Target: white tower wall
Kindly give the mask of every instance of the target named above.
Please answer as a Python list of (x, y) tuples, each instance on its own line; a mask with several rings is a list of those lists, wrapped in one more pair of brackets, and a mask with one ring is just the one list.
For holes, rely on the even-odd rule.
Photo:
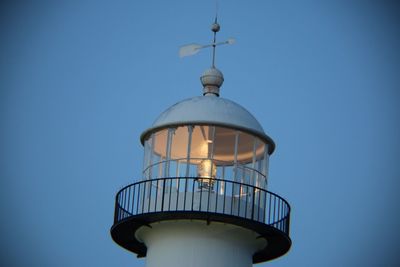
[(252, 267), (252, 257), (255, 252), (266, 246), (266, 241), (262, 238), (257, 239), (258, 235), (254, 232), (244, 228), (228, 224), (212, 222), (208, 225), (206, 221), (192, 220), (177, 220), (175, 221), (165, 221), (151, 224), (151, 228), (146, 226), (139, 229), (136, 233), (136, 237), (140, 240), (144, 242), (147, 248), (146, 263), (146, 267)]

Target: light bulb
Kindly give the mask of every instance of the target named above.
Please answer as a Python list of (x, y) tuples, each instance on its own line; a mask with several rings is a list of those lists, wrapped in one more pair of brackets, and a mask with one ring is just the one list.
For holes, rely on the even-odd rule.
[[(217, 169), (217, 167), (214, 162), (210, 159), (203, 159), (197, 167), (199, 180), (199, 189), (203, 188), (208, 189), (214, 185)], [(202, 178), (207, 178), (205, 179), (200, 179)]]

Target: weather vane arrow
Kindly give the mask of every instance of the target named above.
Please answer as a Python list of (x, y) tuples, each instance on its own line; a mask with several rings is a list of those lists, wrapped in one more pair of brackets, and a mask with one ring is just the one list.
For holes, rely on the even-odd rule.
[(212, 67), (216, 66), (215, 65), (215, 54), (216, 46), (227, 44), (232, 44), (236, 43), (234, 38), (229, 38), (228, 40), (221, 42), (216, 42), (216, 33), (220, 30), (220, 26), (217, 22), (217, 18), (216, 16), (215, 21), (211, 26), (211, 29), (214, 33), (213, 43), (204, 45), (194, 43), (182, 46), (179, 50), (179, 54), (180, 58), (193, 55), (198, 53), (201, 49), (209, 47), (213, 47), (212, 63)]
[(202, 45), (194, 43), (186, 45), (180, 47), (179, 51), (179, 55), (182, 59), (182, 57), (190, 56), (196, 54), (200, 51), (200, 49), (226, 44), (233, 44), (235, 43), (235, 39), (234, 38), (230, 38), (227, 40), (222, 42), (214, 43), (206, 45)]

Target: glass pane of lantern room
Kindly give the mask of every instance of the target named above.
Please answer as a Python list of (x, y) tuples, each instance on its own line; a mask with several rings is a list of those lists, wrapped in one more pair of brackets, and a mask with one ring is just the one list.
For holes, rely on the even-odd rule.
[(214, 156), (214, 160), (218, 167), (217, 170), (217, 174), (220, 179), (233, 180), (234, 174), (235, 146), (236, 135), (237, 131), (232, 129), (221, 127), (215, 127), (214, 142), (214, 150), (213, 148)]
[(258, 187), (260, 187), (266, 189), (266, 178), (265, 171), (266, 169), (264, 163), (265, 154), (268, 154), (266, 149), (267, 145), (264, 143), (258, 138), (256, 138), (255, 142), (254, 153), (253, 157), (254, 157), (252, 165), (254, 170), (254, 185)]
[(253, 184), (252, 182), (253, 174), (254, 170), (252, 168), (252, 164), (254, 156), (253, 154), (254, 152), (255, 137), (251, 135), (244, 132), (239, 132), (238, 142), (237, 149), (237, 167), (235, 173), (235, 180), (241, 183), (249, 184)]
[(183, 126), (181, 127), (177, 127), (174, 131), (172, 138), (171, 149), (171, 159), (179, 160), (186, 159), (187, 157), (188, 134), (188, 128), (187, 126)]
[(236, 131), (228, 128), (220, 127), (215, 127), (214, 146), (214, 159), (220, 163), (220, 165), (231, 166), (234, 164), (235, 154), (234, 156), (235, 149), (235, 145)]
[(240, 131), (239, 135), (239, 139), (237, 153), (237, 163), (243, 166), (253, 161), (253, 153), (254, 147), (255, 137), (249, 134)]
[(264, 188), (266, 189), (268, 184), (268, 180), (269, 164), (269, 154), (268, 149), (269, 151), (269, 145), (267, 144), (265, 144), (264, 155), (261, 161), (262, 163), (262, 167), (261, 171), (262, 173), (265, 177), (264, 184)]
[(165, 129), (160, 131), (153, 134), (154, 141), (152, 142), (154, 143), (152, 156), (152, 160), (151, 177), (152, 178), (162, 177), (165, 163), (164, 161), (166, 157), (168, 133), (168, 129)]
[(209, 153), (211, 150), (210, 148), (212, 143), (210, 129), (212, 127), (206, 126), (195, 126), (193, 130), (191, 144), (191, 150), (190, 154), (191, 162), (196, 164), (199, 162), (203, 159), (205, 159), (209, 157)]
[(151, 162), (152, 158), (152, 149), (153, 141), (153, 137), (152, 135), (146, 140), (145, 141), (144, 148), (143, 167), (143, 177), (144, 179), (148, 179), (149, 177), (149, 166), (153, 163)]
[(177, 127), (174, 131), (172, 135), (171, 144), (171, 150), (170, 157), (171, 155), (170, 168), (170, 177), (179, 177), (185, 175), (187, 156), (188, 144), (189, 130), (187, 126), (183, 126), (181, 127)]

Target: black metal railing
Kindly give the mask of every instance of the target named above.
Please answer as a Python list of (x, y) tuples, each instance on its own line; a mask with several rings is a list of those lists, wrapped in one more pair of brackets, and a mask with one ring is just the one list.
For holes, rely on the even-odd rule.
[[(121, 189), (116, 196), (116, 202), (114, 224), (133, 216), (149, 213), (170, 212), (193, 212), (212, 213), (233, 216), (266, 224), (288, 235), (289, 233), (290, 207), (286, 200), (275, 194), (264, 189), (251, 185), (227, 180), (210, 178), (184, 177), (177, 177), (175, 178), (161, 178), (136, 182)], [(203, 186), (208, 182), (209, 186)]]

